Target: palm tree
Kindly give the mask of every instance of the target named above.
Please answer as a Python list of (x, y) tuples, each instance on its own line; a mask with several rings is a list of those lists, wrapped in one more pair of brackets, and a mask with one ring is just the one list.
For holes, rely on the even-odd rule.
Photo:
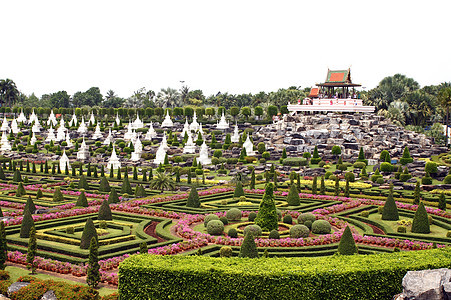
[(448, 145), (448, 135), (449, 109), (451, 105), (451, 88), (448, 84), (448, 86), (444, 85), (444, 87), (439, 91), (438, 98), (440, 102), (440, 103), (444, 108), (446, 112), (446, 121), (445, 140), (445, 145)]
[(11, 107), (13, 103), (17, 100), (19, 96), (19, 92), (17, 88), (15, 82), (10, 79), (4, 79), (0, 80), (0, 99), (1, 97), (2, 106), (7, 106)]
[(174, 108), (175, 106), (179, 106), (182, 105), (181, 100), (180, 93), (175, 89), (170, 88), (168, 87), (167, 89), (163, 89), (158, 93), (156, 101), (158, 107), (159, 106), (165, 108), (169, 107)]
[(156, 171), (156, 176), (151, 179), (150, 184), (150, 188), (160, 190), (162, 194), (164, 190), (174, 190), (176, 185), (174, 181), (171, 176), (164, 172)]

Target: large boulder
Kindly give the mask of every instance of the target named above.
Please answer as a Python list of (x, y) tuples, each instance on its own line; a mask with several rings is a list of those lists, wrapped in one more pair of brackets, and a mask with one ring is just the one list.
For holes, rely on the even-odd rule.
[(419, 300), (440, 300), (444, 299), (443, 285), (450, 282), (451, 276), (451, 270), (444, 268), (440, 269), (431, 270), (415, 271), (408, 271), (404, 277), (402, 282), (404, 299)]

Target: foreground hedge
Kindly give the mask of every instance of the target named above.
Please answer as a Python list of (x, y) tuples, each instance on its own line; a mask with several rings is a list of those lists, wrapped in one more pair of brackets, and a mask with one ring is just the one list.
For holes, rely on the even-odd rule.
[(173, 256), (133, 255), (119, 265), (119, 292), (122, 299), (290, 299), (389, 299), (402, 290), (401, 280), (408, 270), (415, 270), (448, 267), (451, 263), (451, 249), (439, 249), (372, 255), (337, 256), (307, 258), (261, 258), (257, 259), (239, 258), (217, 258), (198, 256)]

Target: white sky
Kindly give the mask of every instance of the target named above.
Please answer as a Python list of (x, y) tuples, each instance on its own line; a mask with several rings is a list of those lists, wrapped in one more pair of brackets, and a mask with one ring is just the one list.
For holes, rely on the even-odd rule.
[(450, 0), (418, 1), (391, 0), (375, 1), (252, 1), (242, 0), (213, 1), (179, 0), (153, 1), (92, 1), (2, 0), (1, 4), (0, 79), (12, 78), (20, 90), (27, 94), (34, 92), (38, 95), (65, 90), (70, 94), (98, 86), (104, 95), (110, 88), (120, 96), (127, 97), (141, 87), (157, 91), (166, 87), (181, 88), (181, 79), (192, 89), (203, 89), (205, 96), (216, 92), (243, 93), (275, 90), (293, 85), (305, 87), (324, 81), (328, 67), (332, 69), (343, 69), (351, 66), (353, 81), (361, 84), (369, 89), (375, 87), (383, 77), (401, 73), (413, 78), (423, 86), (451, 80)]

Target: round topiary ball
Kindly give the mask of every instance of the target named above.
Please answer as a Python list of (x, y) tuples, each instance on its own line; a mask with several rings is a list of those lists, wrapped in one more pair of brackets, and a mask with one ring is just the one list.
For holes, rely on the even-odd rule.
[(269, 239), (280, 239), (280, 235), (278, 231), (276, 230), (271, 230), (269, 234)]
[(301, 224), (302, 224), (309, 220), (313, 223), (316, 219), (315, 215), (314, 215), (311, 213), (303, 213), (298, 216), (298, 223)]
[(234, 228), (232, 228), (228, 230), (227, 235), (232, 238), (236, 238), (238, 237), (237, 230)]
[(294, 225), (294, 226), (290, 228), (290, 237), (293, 238), (304, 238), (309, 236), (310, 231), (307, 226), (297, 224), (299, 225)]
[(220, 257), (231, 257), (233, 252), (231, 247), (227, 246), (222, 246), (220, 249)]
[(232, 208), (226, 212), (226, 218), (231, 221), (239, 221), (241, 218), (242, 214), (241, 210), (240, 210), (236, 208)]
[(227, 218), (223, 216), (224, 217), (220, 217), (219, 220), (223, 222), (224, 225), (228, 225), (228, 219)]
[(207, 227), (207, 224), (210, 222), (208, 221), (215, 220), (219, 220), (219, 217), (217, 215), (213, 214), (208, 214), (210, 215), (205, 216), (204, 221), (204, 226)]
[(212, 235), (220, 235), (223, 233), (224, 229), (224, 224), (219, 220), (212, 220), (208, 222), (207, 227), (207, 232)]
[(316, 234), (329, 234), (331, 231), (331, 226), (329, 222), (325, 220), (317, 220), (312, 223), (312, 232)]
[(303, 225), (304, 225), (309, 228), (310, 231), (312, 228), (312, 223), (314, 223), (310, 220), (306, 220), (308, 221), (305, 221)]
[(292, 218), (292, 216), (287, 214), (287, 216), (286, 214), (283, 218), (283, 223), (288, 224), (290, 224), (291, 225), (293, 221)]
[(253, 225), (249, 225), (245, 227), (243, 233), (245, 237), (247, 233), (249, 233), (253, 234), (254, 237), (258, 237), (262, 235), (262, 230), (260, 226), (255, 224)]
[(250, 214), (249, 212), (248, 221), (250, 222), (254, 222), (255, 218), (256, 220), (257, 214), (255, 212), (251, 212)]

